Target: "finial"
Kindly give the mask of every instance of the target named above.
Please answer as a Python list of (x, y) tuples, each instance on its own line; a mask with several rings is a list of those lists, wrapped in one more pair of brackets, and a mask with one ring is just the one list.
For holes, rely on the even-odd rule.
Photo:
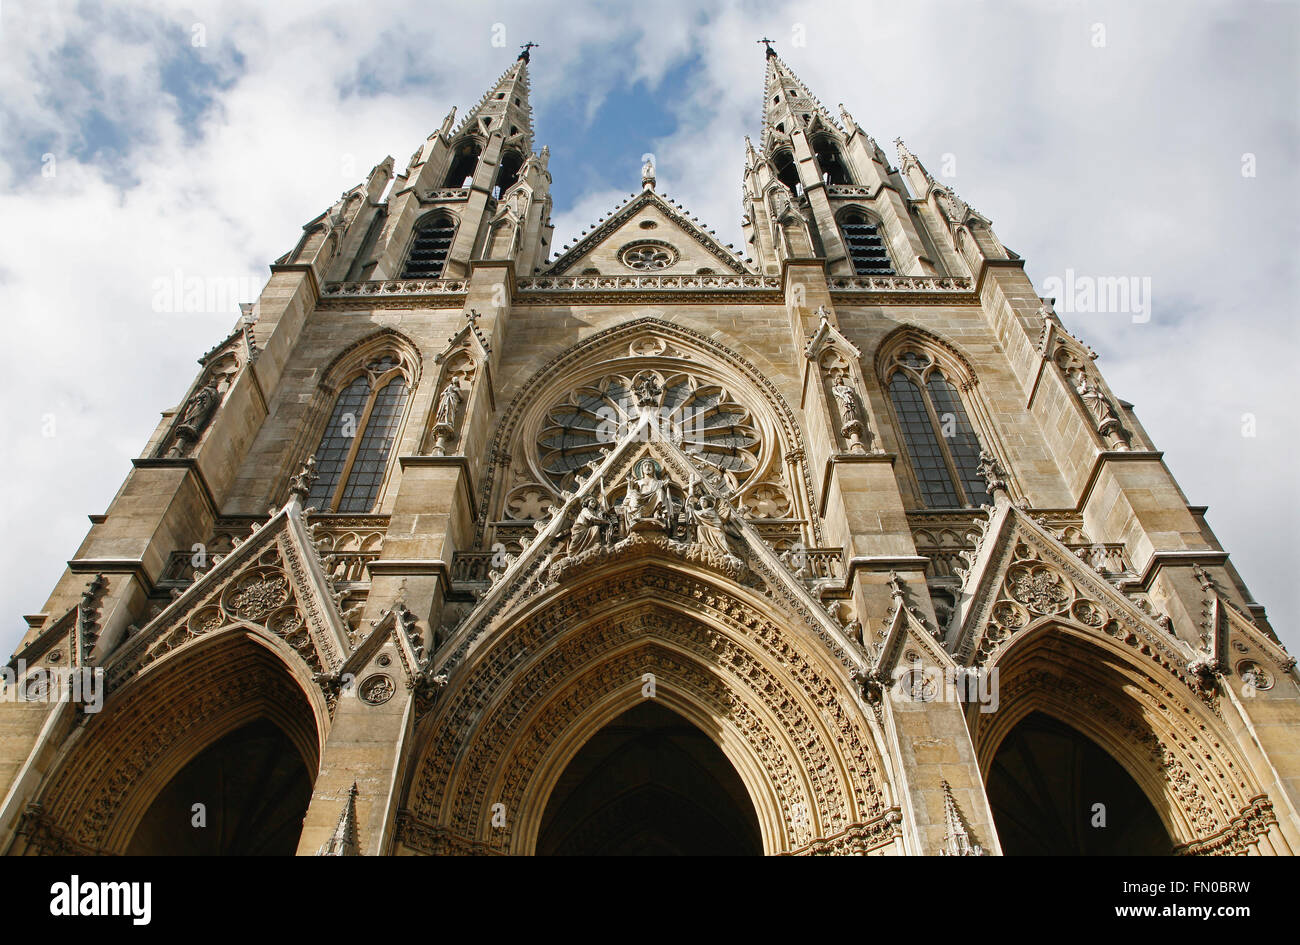
[(316, 461), (314, 454), (307, 457), (296, 475), (291, 478), (289, 491), (290, 497), (297, 497), (303, 504), (307, 501), (314, 483), (318, 477), (315, 467)]
[(1005, 494), (1009, 491), (1005, 478), (1006, 472), (994, 454), (982, 449), (979, 455), (978, 471), (986, 483), (986, 491), (995, 498), (999, 492)]
[(531, 41), (521, 45), (521, 52), (518, 57), (518, 60), (526, 63), (530, 61), (530, 49), (541, 45), (531, 42)]
[(755, 42), (764, 44), (766, 49), (765, 55), (768, 57), (775, 57), (776, 55), (775, 51), (772, 47), (773, 40), (767, 38), (763, 38)]
[(942, 780), (941, 784), (944, 797), (945, 830), (944, 845), (940, 855), (949, 856), (985, 856), (982, 846), (974, 842), (958, 808), (950, 786), (946, 780)]

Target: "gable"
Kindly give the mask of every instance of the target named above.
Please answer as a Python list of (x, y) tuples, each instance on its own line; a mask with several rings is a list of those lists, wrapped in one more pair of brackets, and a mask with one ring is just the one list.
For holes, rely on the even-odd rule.
[(624, 205), (563, 255), (547, 270), (548, 274), (620, 276), (698, 274), (702, 269), (717, 274), (745, 272), (742, 262), (685, 213), (652, 191), (644, 191)]

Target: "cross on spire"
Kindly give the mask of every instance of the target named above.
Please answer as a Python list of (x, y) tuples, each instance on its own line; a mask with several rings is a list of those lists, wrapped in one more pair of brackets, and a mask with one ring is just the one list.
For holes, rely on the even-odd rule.
[(772, 46), (773, 40), (767, 38), (763, 38), (755, 42), (764, 44), (766, 49), (766, 56), (775, 56), (776, 54)]
[(526, 62), (530, 62), (530, 49), (541, 45), (530, 41), (520, 46), (522, 51), (518, 57), (518, 59)]

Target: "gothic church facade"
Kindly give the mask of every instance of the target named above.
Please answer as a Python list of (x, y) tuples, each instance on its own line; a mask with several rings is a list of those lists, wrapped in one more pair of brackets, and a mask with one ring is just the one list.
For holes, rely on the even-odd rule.
[[(10, 854), (289, 853), (308, 855), (650, 853), (877, 854), (1121, 853), (1288, 854), (1300, 848), (1300, 694), (1293, 660), (1148, 435), (984, 218), (897, 143), (897, 166), (845, 110), (832, 116), (769, 47), (760, 138), (745, 145), (743, 251), (733, 250), (658, 188), (651, 164), (635, 192), (568, 247), (551, 247), (548, 149), (534, 150), (526, 50), (459, 123), (454, 110), (398, 173), (390, 157), (306, 228), (233, 332), (208, 352), (181, 406), (166, 413), (105, 514), (99, 515), (9, 664), (11, 698), (0, 704), (0, 848)], [(66, 679), (102, 671), (101, 711), (57, 694)]]

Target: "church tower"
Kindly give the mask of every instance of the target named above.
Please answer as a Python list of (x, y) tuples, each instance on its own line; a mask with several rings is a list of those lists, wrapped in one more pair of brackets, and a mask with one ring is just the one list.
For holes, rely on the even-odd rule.
[(161, 423), (75, 555), (7, 667), (0, 711), (0, 850), (14, 854), (293, 853), (304, 855), (688, 853), (996, 855), (1022, 853), (1290, 854), (1300, 848), (1300, 690), (1294, 664), (1195, 505), (1191, 507), (1139, 421), (984, 218), (897, 141), (896, 164), (842, 106), (833, 117), (768, 44), (760, 132), (745, 142), (743, 250), (728, 245), (659, 186), (655, 167), (570, 246), (552, 248), (549, 150), (535, 147), (529, 92), (530, 45), (460, 120), (454, 108), (398, 175), (391, 157), (312, 221)]

